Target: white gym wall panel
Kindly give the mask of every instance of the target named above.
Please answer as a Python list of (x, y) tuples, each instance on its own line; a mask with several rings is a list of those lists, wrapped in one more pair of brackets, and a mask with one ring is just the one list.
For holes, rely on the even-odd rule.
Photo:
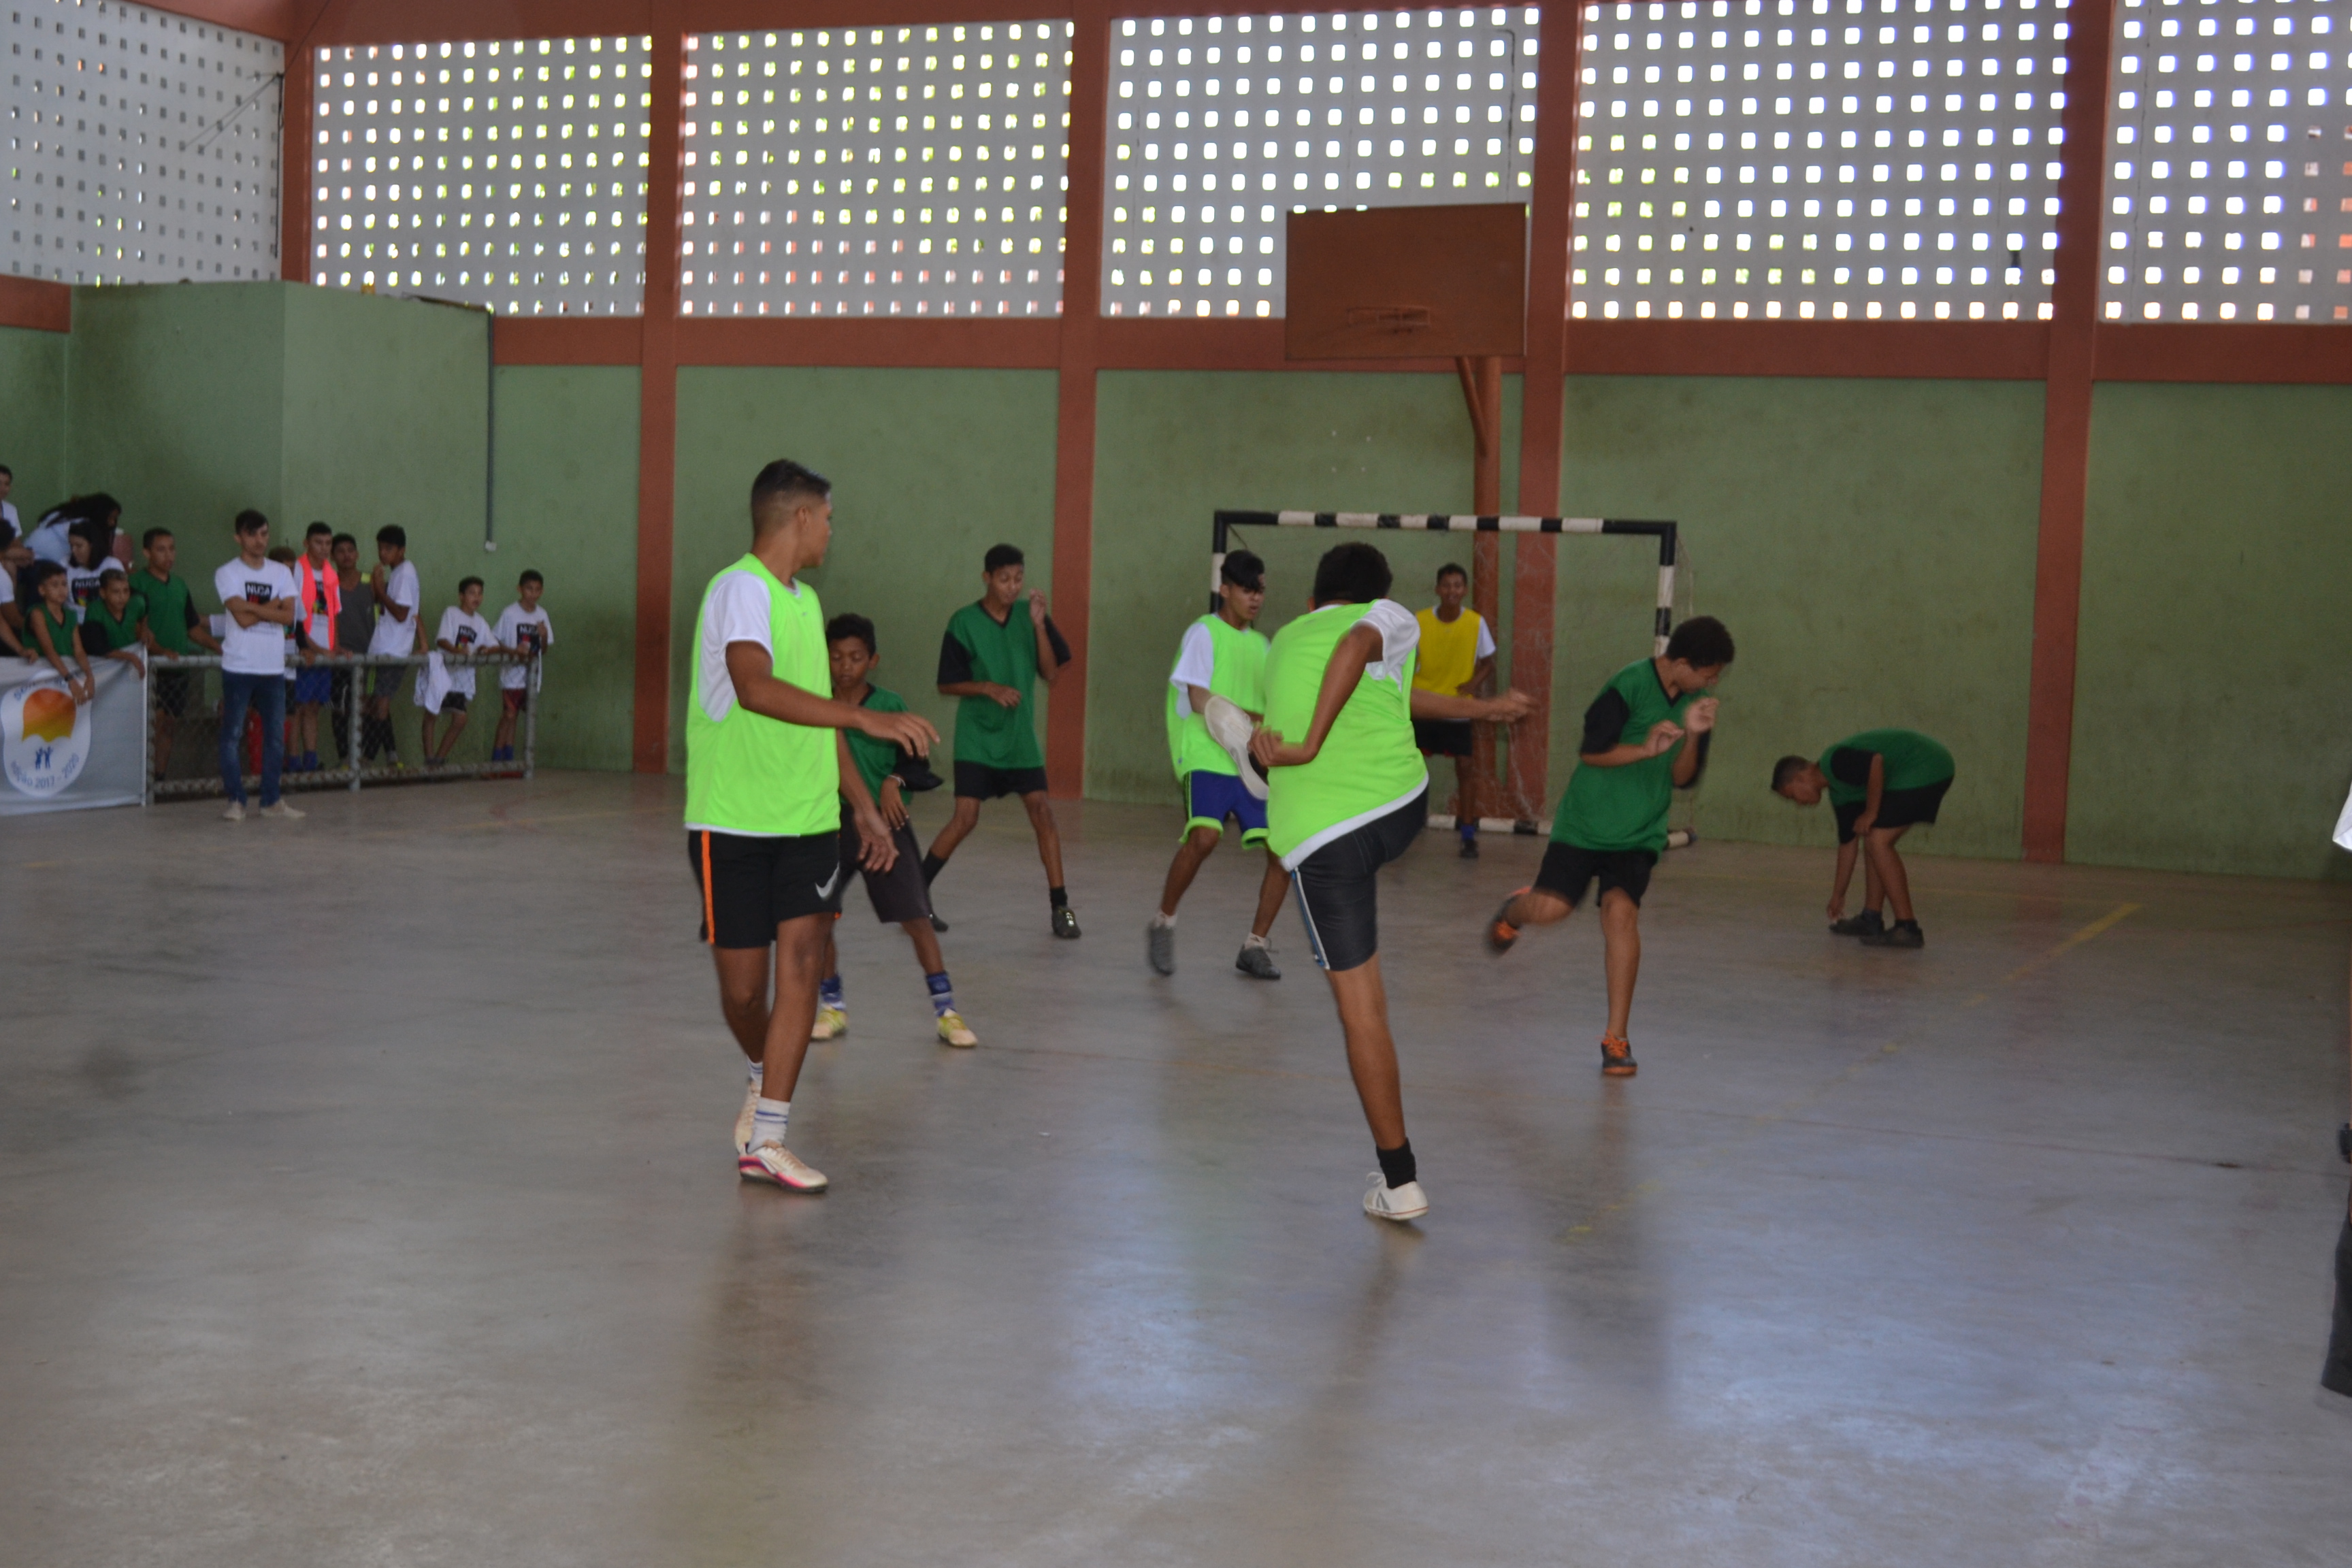
[(1677, 3), (1585, 5), (1571, 314), (1594, 318), (2032, 320), (2048, 316), (2063, 152), (2066, 5), (2047, 0), (1682, 0)]
[(9, 273), (71, 284), (270, 279), (278, 276), (282, 48), (274, 41), (144, 6), (94, 0), (7, 0), (0, 26), (6, 47), (9, 213), (0, 267)]
[(2101, 304), (2106, 321), (2344, 322), (2352, 318), (2352, 44), (2336, 0), (2116, 0)]
[(1527, 200), (1533, 165), (1539, 11), (1532, 6), (1119, 19), (1113, 25), (1101, 307), (1104, 315), (1221, 317), (1284, 315), (1284, 215), (1292, 210)]
[(310, 275), (315, 284), (477, 303), (500, 314), (634, 315), (641, 312), (651, 90), (650, 39), (641, 36), (343, 46), (318, 50), (309, 176), (313, 181)]
[(686, 315), (938, 316), (1002, 318), (1055, 316), (1062, 310), (1072, 23), (1046, 20), (704, 34), (688, 39), (681, 231), (681, 309)]

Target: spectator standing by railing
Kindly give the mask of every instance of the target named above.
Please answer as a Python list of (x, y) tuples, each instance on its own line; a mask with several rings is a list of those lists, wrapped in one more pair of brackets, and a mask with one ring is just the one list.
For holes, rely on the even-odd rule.
[(86, 655), (113, 658), (128, 666), (136, 677), (144, 678), (146, 671), (141, 653), (142, 642), (140, 610), (132, 599), (128, 578), (118, 563), (110, 563), (101, 574), (99, 595), (86, 605), (80, 636)]
[(190, 586), (175, 574), (176, 542), (169, 529), (147, 529), (142, 540), (146, 559), (144, 566), (130, 578), (131, 595), (140, 614), (142, 639), (152, 657), (165, 664), (154, 669), (150, 694), (155, 718), (152, 761), (155, 778), (165, 777), (178, 721), (185, 710), (194, 680), (190, 671), (167, 667), (183, 658), (205, 652), (222, 654), (222, 644), (194, 607)]
[[(372, 645), (374, 619), (374, 594), (358, 567), (358, 542), (353, 535), (340, 532), (331, 537), (330, 556), (339, 585), (340, 603), (332, 617), (336, 647), (349, 653), (365, 653)], [(329, 700), (332, 729), (341, 763), (348, 768), (358, 764), (351, 727), (351, 689), (358, 672), (346, 667), (332, 671)]]
[[(377, 657), (408, 657), (422, 651), (421, 584), (415, 566), (405, 559), (405, 533), (399, 525), (385, 525), (376, 533), (379, 562), (373, 586), (378, 616), (367, 652)], [(392, 699), (407, 670), (394, 665), (375, 670), (367, 710), (374, 732), (362, 738), (363, 754), (372, 759), (381, 752), (391, 765), (398, 766), (396, 736), (391, 722)]]
[[(0, 555), (20, 544), (23, 530), (18, 510), (9, 499), (13, 489), (13, 468), (0, 463)], [(22, 562), (0, 560), (0, 564), (11, 569), (17, 569), (29, 562)]]
[(217, 570), (214, 583), (228, 620), (223, 652), (223, 704), (219, 744), (220, 769), (229, 802), (225, 819), (240, 822), (247, 814), (239, 744), (248, 708), (257, 708), (262, 730), (261, 815), (294, 819), (305, 815), (278, 797), (283, 760), (286, 689), (286, 629), (296, 622), (299, 596), (294, 574), (285, 564), (268, 559), (268, 521), (259, 511), (239, 513), (235, 526), (239, 555)]
[[(341, 578), (330, 558), (332, 532), (327, 522), (314, 521), (307, 528), (304, 552), (296, 565), (301, 615), (298, 628), (306, 660), (322, 653), (331, 655), (337, 650), (337, 619), (341, 607)], [(318, 721), (320, 710), (332, 696), (332, 671), (325, 668), (304, 668), (296, 676), (294, 698), (296, 705), (295, 730), (299, 756), (295, 771), (315, 772), (320, 765), (318, 751)]]
[(47, 660), (78, 704), (91, 701), (95, 684), (79, 639), (79, 626), (70, 606), (64, 568), (44, 559), (27, 569), (23, 578), (28, 596), (22, 607), (26, 616), (25, 651), (31, 659)]

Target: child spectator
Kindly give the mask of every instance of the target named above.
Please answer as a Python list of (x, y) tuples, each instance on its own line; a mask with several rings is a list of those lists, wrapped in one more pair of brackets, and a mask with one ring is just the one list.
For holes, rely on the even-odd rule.
[[(469, 704), (476, 692), (476, 667), (469, 663), (448, 668), (446, 677), (446, 686), (437, 703), (419, 700), (425, 711), (423, 721), (423, 745), (425, 767), (436, 770), (444, 765), (467, 724)], [(492, 628), (478, 614), (485, 586), (480, 577), (467, 576), (459, 582), (457, 603), (444, 610), (435, 639), (435, 649), (446, 654), (473, 656), (499, 651)], [(436, 746), (436, 718), (446, 711), (455, 715), (437, 750)], [(420, 673), (427, 695), (441, 683), (429, 678), (437, 673), (430, 668)]]
[[(373, 582), (374, 605), (379, 612), (367, 651), (376, 657), (406, 657), (421, 651), (421, 584), (415, 565), (405, 559), (405, 533), (397, 524), (381, 527), (376, 537), (379, 564)], [(370, 728), (362, 731), (362, 753), (370, 761), (381, 754), (392, 767), (399, 765), (396, 738), (391, 721), (392, 700), (404, 671), (393, 665), (375, 670), (366, 710)]]
[[(338, 580), (341, 604), (333, 617), (336, 647), (345, 654), (365, 654), (371, 646), (374, 619), (374, 592), (358, 567), (358, 541), (350, 533), (333, 534), (329, 553)], [(357, 669), (346, 667), (331, 671), (329, 701), (333, 731), (341, 765), (351, 767), (358, 765), (351, 723), (352, 683), (359, 678)]]
[[(78, 637), (78, 628), (68, 595), (65, 569), (44, 558), (26, 569), (21, 580), (27, 596), (22, 605), (26, 616), (25, 654), (36, 661), (46, 660), (65, 682), (76, 702), (89, 702), (94, 694), (93, 678)], [(74, 669), (68, 667), (67, 658), (74, 660)]]
[(247, 800), (239, 755), (247, 712), (257, 709), (262, 733), (261, 815), (296, 819), (305, 815), (278, 797), (284, 748), (286, 636), (297, 618), (299, 605), (293, 574), (284, 563), (269, 559), (268, 519), (250, 509), (237, 515), (234, 528), (240, 554), (216, 570), (214, 586), (225, 607), (226, 628), (223, 642), (223, 697), (218, 754), (224, 785), (230, 803), (224, 818), (242, 822)]
[[(302, 660), (308, 666), (322, 654), (331, 655), (337, 650), (337, 618), (341, 606), (341, 583), (330, 555), (333, 531), (324, 521), (314, 521), (306, 529), (305, 551), (295, 564), (301, 614), (297, 628)], [(332, 670), (306, 667), (295, 677), (295, 742), (299, 755), (292, 771), (316, 772), (320, 766), (318, 750), (319, 710), (332, 698)]]
[[(891, 833), (898, 855), (887, 872), (861, 864), (863, 881), (878, 921), (898, 924), (911, 941), (929, 994), (939, 1039), (951, 1047), (973, 1047), (977, 1038), (956, 1009), (951, 984), (931, 921), (929, 891), (921, 873), (919, 848), (903, 800), (907, 791), (935, 788), (940, 782), (923, 762), (893, 742), (851, 730), (844, 731), (848, 752)], [(902, 699), (870, 683), (869, 674), (877, 663), (873, 623), (855, 614), (833, 617), (826, 629), (834, 700), (882, 712), (908, 712)], [(846, 1002), (835, 942), (829, 931), (813, 1040), (830, 1039), (846, 1031)], [(842, 814), (842, 865), (861, 863), (858, 834), (846, 796)]]
[[(1420, 655), (1412, 682), (1414, 688), (1447, 696), (1476, 696), (1492, 688), (1497, 644), (1482, 616), (1463, 606), (1470, 586), (1469, 575), (1460, 564), (1449, 563), (1440, 567), (1435, 579), (1436, 606), (1416, 613), (1420, 629)], [(1425, 759), (1442, 756), (1453, 758), (1457, 787), (1455, 806), (1461, 858), (1476, 858), (1479, 804), (1472, 762), (1475, 731), (1469, 721), (1416, 719), (1413, 723), (1416, 744)]]
[(143, 642), (141, 615), (131, 595), (129, 580), (117, 563), (110, 563), (101, 575), (98, 597), (86, 607), (81, 631), (82, 646), (88, 654), (103, 658), (111, 658), (129, 666), (135, 675), (143, 678), (146, 670), (139, 653)]
[[(222, 653), (222, 644), (194, 609), (188, 584), (175, 575), (176, 542), (169, 529), (150, 528), (142, 538), (147, 560), (143, 568), (130, 578), (131, 595), (139, 614), (142, 642), (152, 657), (169, 662), (201, 652)], [(151, 695), (155, 717), (152, 763), (156, 779), (165, 777), (177, 724), (187, 705), (194, 681), (190, 671), (160, 667), (154, 670)]]
[(1057, 826), (1048, 799), (1043, 753), (1036, 737), (1032, 698), (1037, 678), (1053, 687), (1072, 658), (1070, 648), (1049, 617), (1043, 591), (1028, 592), (1025, 617), (1014, 612), (1023, 596), (1026, 558), (1015, 545), (999, 544), (987, 551), (983, 563), (983, 596), (955, 613), (943, 637), (937, 678), (940, 695), (959, 698), (954, 759), (955, 813), (936, 837), (922, 864), (927, 882), (934, 881), (950, 856), (976, 826), (982, 803), (1009, 794), (1018, 795), (1030, 819), (1048, 881), (1051, 931), (1056, 938), (1076, 939), (1081, 933), (1066, 892)]
[(500, 670), (502, 708), (490, 760), (495, 763), (514, 761), (513, 742), (519, 716), (527, 710), (540, 679), (537, 659), (551, 643), (551, 627), (547, 612), (540, 605), (544, 578), (537, 570), (525, 570), (518, 580), (518, 601), (502, 611), (494, 629), (497, 643), (525, 661)]

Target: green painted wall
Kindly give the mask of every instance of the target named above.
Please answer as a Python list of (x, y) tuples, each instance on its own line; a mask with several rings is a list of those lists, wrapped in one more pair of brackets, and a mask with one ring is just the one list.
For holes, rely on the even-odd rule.
[(29, 530), (41, 513), (65, 496), (66, 452), (66, 368), (69, 340), (66, 334), (14, 328), (0, 328), (0, 462), (14, 469), (14, 487), (10, 500), (18, 510), (24, 526)]
[(2346, 545), (2352, 517), (2352, 388), (2105, 384), (2095, 396), (2068, 837), (2070, 859), (2202, 871), (2305, 877), (2347, 875), (2343, 856), (2328, 840), (2352, 773), (2345, 671), (2352, 650), (2352, 550)]
[(283, 521), (287, 284), (259, 282), (76, 289), (68, 381), (68, 488), (77, 492), (104, 489), (123, 503), (122, 525), (135, 535), (152, 526), (170, 527), (180, 539), (182, 571), (206, 595), (212, 570), (233, 552), (231, 521), (238, 510), (253, 506)]
[[(1099, 376), (1086, 794), (1095, 798), (1175, 804), (1177, 795), (1167, 750), (1163, 690), (1184, 627), (1207, 608), (1213, 512), (1221, 508), (1465, 512), (1471, 504), (1472, 439), (1458, 383), (1452, 374), (1118, 372)], [(1267, 560), (1269, 596), (1262, 628), (1270, 633), (1305, 607), (1315, 562), (1338, 538), (1323, 530), (1255, 530), (1244, 542)], [(1450, 559), (1469, 564), (1470, 540), (1457, 536), (1388, 533), (1372, 538), (1391, 559), (1399, 598), (1416, 606), (1426, 602), (1437, 565)], [(1504, 506), (1515, 505), (1520, 390), (1515, 376), (1505, 386)]]
[[(1728, 625), (1741, 653), (1723, 689), (1723, 725), (1706, 778), (1678, 811), (1710, 837), (1829, 846), (1835, 835), (1824, 814), (1807, 815), (1768, 792), (1770, 763), (1785, 752), (1813, 754), (1843, 735), (1874, 724), (1912, 726), (1944, 740), (1958, 758), (1958, 776), (1937, 825), (1912, 836), (1927, 852), (2004, 857), (2019, 854), (2043, 395), (2039, 383), (1591, 377), (1568, 381), (1561, 506), (1570, 514), (1673, 518), (1687, 527), (1687, 613), (1715, 614)], [(1584, 706), (1609, 671), (1647, 652), (1656, 557), (1633, 542), (1582, 537), (1561, 541), (1552, 766), (1554, 795), (1565, 782)]]
[(855, 611), (876, 620), (883, 664), (877, 679), (950, 732), (953, 705), (935, 696), (938, 647), (948, 616), (980, 594), (982, 555), (994, 542), (1013, 542), (1028, 552), (1028, 582), (1051, 593), (1056, 381), (1054, 373), (1013, 371), (692, 368), (679, 372), (671, 720), (671, 766), (680, 767), (694, 622), (709, 579), (749, 547), (749, 486), (765, 462), (788, 457), (807, 464), (835, 482), (835, 537), (826, 565), (812, 576), (828, 615)]
[(539, 758), (541, 766), (626, 770), (630, 764), (635, 599), (639, 375), (634, 367), (507, 367), (497, 374), (495, 503), (499, 551), (478, 568), (488, 585), (485, 610), (491, 617), (510, 600), (514, 579), (528, 567), (548, 578), (546, 606), (556, 632), (542, 694)]

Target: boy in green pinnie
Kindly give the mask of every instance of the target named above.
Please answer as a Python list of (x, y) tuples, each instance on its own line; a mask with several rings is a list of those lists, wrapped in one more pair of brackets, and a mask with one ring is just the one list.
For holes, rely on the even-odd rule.
[(117, 567), (110, 567), (101, 573), (98, 595), (87, 606), (81, 634), (84, 648), (89, 653), (116, 659), (129, 666), (136, 677), (146, 673), (140, 653), (142, 644), (142, 616), (141, 607), (134, 604), (127, 574)]
[(1638, 1070), (1627, 1034), (1640, 958), (1639, 907), (1659, 854), (1665, 848), (1672, 792), (1696, 783), (1716, 722), (1717, 701), (1709, 692), (1735, 656), (1732, 639), (1719, 620), (1697, 616), (1675, 629), (1663, 654), (1628, 665), (1612, 677), (1585, 713), (1578, 764), (1556, 810), (1552, 838), (1534, 884), (1507, 898), (1488, 924), (1486, 940), (1495, 952), (1507, 952), (1526, 926), (1551, 924), (1569, 918), (1596, 881), (1604, 941), (1608, 1024), (1601, 1041), (1603, 1075), (1628, 1078)]
[(1029, 816), (1048, 881), (1052, 934), (1076, 940), (1081, 933), (1066, 896), (1057, 827), (1048, 797), (1043, 752), (1037, 741), (1032, 700), (1035, 680), (1055, 686), (1072, 658), (1070, 647), (1048, 616), (1043, 591), (1028, 591), (1025, 616), (1015, 614), (1024, 594), (1025, 556), (1013, 544), (998, 544), (983, 557), (984, 596), (955, 613), (943, 637), (938, 674), (939, 693), (960, 700), (955, 737), (953, 816), (936, 837), (921, 866), (927, 885), (935, 879), (959, 845), (975, 828), (982, 803), (1008, 794), (1018, 795)]
[[(905, 794), (936, 787), (940, 781), (923, 761), (891, 741), (845, 731), (849, 753), (891, 835), (898, 857), (887, 870), (860, 867), (867, 895), (878, 921), (899, 925), (910, 940), (924, 973), (940, 1042), (958, 1047), (976, 1047), (977, 1039), (956, 1008), (951, 984), (932, 924), (928, 888), (921, 874), (919, 847), (905, 805)], [(906, 713), (906, 704), (897, 694), (871, 684), (870, 673), (878, 662), (874, 624), (862, 615), (845, 614), (833, 617), (826, 629), (834, 700), (876, 712)], [(835, 941), (828, 935), (813, 1040), (828, 1040), (847, 1032), (846, 1005)], [(842, 855), (845, 866), (857, 859), (856, 826), (847, 802), (844, 801)]]
[[(1866, 945), (1910, 949), (1925, 946), (1910, 898), (1906, 869), (1895, 845), (1911, 826), (1934, 824), (1957, 771), (1950, 752), (1942, 744), (1916, 731), (1890, 728), (1860, 732), (1833, 746), (1815, 763), (1797, 755), (1783, 756), (1774, 766), (1773, 791), (1801, 805), (1812, 806), (1826, 795), (1835, 812), (1840, 842), (1829, 911), (1832, 933), (1856, 936)], [(1843, 905), (1859, 848), (1865, 868), (1865, 907), (1852, 918), (1843, 918)], [(1895, 920), (1890, 928), (1880, 910), (1891, 901)]]
[[(1268, 638), (1253, 628), (1265, 598), (1264, 563), (1246, 549), (1229, 553), (1220, 566), (1220, 607), (1188, 627), (1170, 678), (1166, 703), (1171, 754), (1189, 812), (1184, 835), (1166, 877), (1160, 906), (1147, 928), (1147, 961), (1162, 976), (1174, 973), (1176, 907), (1207, 857), (1219, 846), (1229, 816), (1240, 826), (1244, 847), (1268, 845), (1266, 803), (1244, 787), (1235, 761), (1210, 733), (1204, 717), (1210, 700), (1220, 697), (1254, 720), (1263, 715)], [(1280, 979), (1267, 935), (1285, 899), (1288, 878), (1269, 847), (1252, 931), (1236, 960), (1235, 968), (1258, 979)]]

